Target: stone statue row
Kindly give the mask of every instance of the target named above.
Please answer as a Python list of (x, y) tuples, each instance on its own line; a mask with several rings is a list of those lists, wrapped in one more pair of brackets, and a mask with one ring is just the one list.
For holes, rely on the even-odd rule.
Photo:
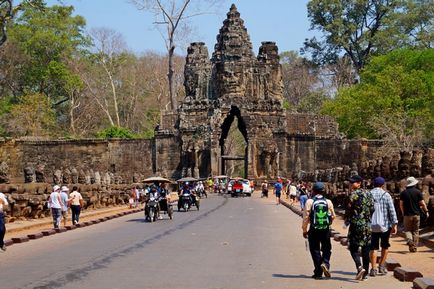
[(387, 180), (392, 181), (397, 181), (412, 175), (417, 178), (425, 177), (427, 175), (431, 174), (434, 167), (434, 148), (428, 148), (423, 150), (416, 150), (412, 152), (403, 152), (389, 156), (384, 156), (374, 160), (369, 160), (361, 161), (359, 165), (354, 162), (351, 166), (345, 165), (338, 167), (327, 169), (320, 169), (310, 173), (301, 171), (298, 171), (292, 178), (310, 181), (320, 181), (332, 183), (336, 183), (344, 181), (353, 175), (358, 174), (367, 179), (372, 179), (378, 176), (381, 176)]

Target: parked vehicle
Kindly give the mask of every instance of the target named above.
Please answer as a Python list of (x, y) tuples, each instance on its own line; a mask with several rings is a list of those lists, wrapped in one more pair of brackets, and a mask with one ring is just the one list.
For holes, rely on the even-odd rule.
[(251, 188), (249, 180), (245, 179), (234, 179), (229, 182), (228, 189), (232, 197), (239, 196), (243, 196), (248, 195), (246, 196), (251, 196), (252, 192), (252, 188)]

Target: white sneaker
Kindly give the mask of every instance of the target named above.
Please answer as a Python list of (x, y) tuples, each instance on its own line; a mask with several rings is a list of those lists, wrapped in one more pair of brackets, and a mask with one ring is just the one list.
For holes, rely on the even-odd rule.
[(363, 276), (364, 277), (366, 271), (361, 265), (358, 269), (355, 279), (358, 280), (362, 280)]

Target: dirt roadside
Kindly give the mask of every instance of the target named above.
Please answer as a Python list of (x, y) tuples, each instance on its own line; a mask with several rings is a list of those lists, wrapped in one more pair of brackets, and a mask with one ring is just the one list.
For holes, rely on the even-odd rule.
[[(6, 224), (6, 231), (5, 240), (11, 239), (17, 237), (22, 237), (26, 236), (30, 234), (38, 233), (45, 230), (53, 228), (52, 219), (51, 217), (44, 218), (33, 220), (18, 221), (11, 223)], [(133, 210), (125, 206), (120, 207), (115, 207), (100, 209), (95, 210), (83, 211), (80, 216), (80, 223), (97, 219), (113, 215), (124, 212)], [(71, 215), (69, 212), (68, 216), (67, 225), (71, 225)], [(62, 221), (61, 227), (63, 227), (63, 223)]]

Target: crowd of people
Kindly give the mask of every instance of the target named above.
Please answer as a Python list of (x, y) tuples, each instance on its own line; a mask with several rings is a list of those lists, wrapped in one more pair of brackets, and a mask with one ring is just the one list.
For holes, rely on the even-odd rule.
[(61, 187), (58, 185), (54, 185), (53, 190), (49, 197), (47, 204), (48, 208), (50, 208), (53, 220), (53, 224), (54, 228), (59, 228), (63, 219), (63, 225), (66, 226), (68, 217), (68, 212), (70, 207), (72, 216), (71, 219), (73, 225), (79, 224), (79, 219), (82, 207), (83, 207), (83, 198), (78, 187), (74, 185), (71, 193), (69, 193), (69, 188), (65, 185)]
[[(373, 189), (369, 190), (362, 188), (363, 178), (355, 174), (349, 180), (351, 193), (345, 210), (344, 221), (344, 228), (348, 230), (348, 248), (356, 268), (355, 280), (366, 280), (369, 276), (373, 277), (388, 274), (385, 264), (390, 246), (390, 236), (397, 233), (398, 220), (392, 197), (385, 189), (385, 179), (379, 176), (373, 180)], [(330, 236), (330, 226), (336, 216), (332, 202), (325, 197), (325, 187), (323, 183), (317, 181), (312, 187), (312, 192), (310, 198), (305, 190), (307, 200), (302, 204), (303, 216), (302, 227), (303, 237), (309, 241), (309, 248), (314, 266), (314, 273), (311, 278), (318, 279), (331, 277), (330, 268), (331, 247)], [(428, 210), (422, 196), (422, 192), (416, 188), (418, 181), (413, 177), (408, 177), (406, 188), (400, 195), (400, 210), (404, 218), (404, 230), (410, 252), (416, 252), (418, 247), (420, 219), (421, 214), (428, 215)], [(381, 247), (381, 254), (377, 265), (377, 252)]]

